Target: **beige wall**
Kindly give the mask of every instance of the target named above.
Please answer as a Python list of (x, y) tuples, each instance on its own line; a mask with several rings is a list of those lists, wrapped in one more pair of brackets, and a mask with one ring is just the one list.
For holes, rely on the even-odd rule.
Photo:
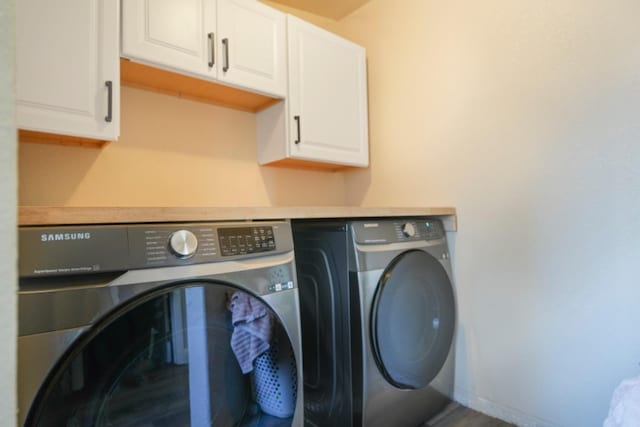
[(255, 206), (300, 205), (343, 205), (346, 201), (343, 173), (310, 171), (257, 166), (255, 114), (243, 112), (131, 88), (122, 88), (120, 140), (98, 149), (39, 144), (20, 144), (19, 159), (20, 205), (84, 206)]
[(451, 235), (459, 310), (456, 399), (524, 426), (601, 426), (613, 390), (621, 379), (637, 375), (640, 356), (637, 327), (640, 323), (639, 249), (640, 233), (640, 50), (639, 1), (623, 0), (612, 3), (593, 0), (528, 1), (494, 0), (481, 1), (374, 0), (343, 21), (341, 32), (367, 48), (368, 62), (371, 169), (347, 174), (349, 203), (369, 205), (450, 205), (458, 207), (459, 232)]

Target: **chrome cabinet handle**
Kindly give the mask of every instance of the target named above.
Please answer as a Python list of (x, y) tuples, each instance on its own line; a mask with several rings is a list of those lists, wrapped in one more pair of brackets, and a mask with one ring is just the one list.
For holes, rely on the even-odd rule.
[(224, 59), (223, 72), (227, 72), (229, 69), (229, 42), (228, 38), (225, 38), (221, 40), (224, 48)]
[(106, 81), (105, 84), (107, 88), (108, 94), (108, 99), (107, 114), (105, 117), (105, 121), (108, 122), (112, 122), (112, 112), (113, 90), (113, 86), (112, 81)]
[(215, 51), (214, 34), (215, 33), (211, 32), (209, 34), (208, 32), (209, 53), (209, 59), (208, 64), (209, 68), (212, 68), (215, 64)]
[(297, 115), (293, 117), (296, 122), (297, 128), (297, 138), (294, 142), (295, 144), (299, 144), (301, 141), (301, 136), (300, 121), (300, 117), (301, 116)]

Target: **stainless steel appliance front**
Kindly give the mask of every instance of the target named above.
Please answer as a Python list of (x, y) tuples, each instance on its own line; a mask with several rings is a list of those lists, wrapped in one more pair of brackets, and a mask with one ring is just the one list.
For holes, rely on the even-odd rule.
[[(302, 369), (299, 304), (290, 225), (286, 221), (263, 222), (88, 226), (68, 227), (26, 227), (20, 229), (20, 269), (18, 363), (19, 424), (44, 426), (75, 425), (191, 425), (302, 426), (303, 396), (301, 386)], [(252, 372), (244, 375), (239, 366), (238, 347), (232, 348), (233, 334), (238, 327), (233, 306), (236, 296), (244, 297), (242, 310), (256, 309), (268, 319), (269, 350), (254, 356)], [(247, 322), (256, 312), (245, 311)], [(251, 342), (240, 349), (251, 350)], [(273, 387), (279, 388), (277, 400)]]

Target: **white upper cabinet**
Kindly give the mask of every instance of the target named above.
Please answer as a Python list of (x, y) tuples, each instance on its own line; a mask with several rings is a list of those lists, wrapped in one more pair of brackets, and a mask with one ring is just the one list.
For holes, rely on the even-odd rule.
[(286, 27), (284, 14), (255, 0), (122, 0), (122, 56), (170, 70), (212, 79), (245, 89), (282, 97), (286, 96)]
[(366, 58), (365, 48), (289, 15), (288, 24), (289, 66), (290, 90), (289, 94), (290, 134), (291, 153), (294, 157), (332, 162), (356, 166), (368, 166), (368, 136)]
[(259, 163), (265, 164), (283, 161), (290, 164), (300, 161), (338, 165), (365, 167), (369, 165), (368, 146), (368, 127), (366, 53), (364, 48), (288, 14), (288, 58), (289, 90), (287, 102), (275, 105), (258, 114), (258, 147)]
[(283, 97), (286, 96), (286, 15), (255, 0), (218, 0), (218, 29), (220, 50), (218, 68), (218, 78), (227, 83)]
[(102, 140), (116, 140), (119, 134), (119, 102), (120, 86), (119, 63), (119, 2), (108, 0), (18, 0), (16, 4), (16, 119), (18, 129)]
[(215, 39), (216, 5), (215, 0), (122, 0), (122, 55), (155, 65), (194, 75), (215, 78), (217, 74), (215, 63)]

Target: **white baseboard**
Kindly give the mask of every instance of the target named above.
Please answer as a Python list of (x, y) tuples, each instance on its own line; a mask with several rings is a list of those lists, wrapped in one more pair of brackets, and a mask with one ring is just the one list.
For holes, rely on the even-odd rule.
[(454, 391), (454, 400), (467, 407), (493, 417), (515, 424), (520, 427), (560, 427), (558, 424), (527, 414), (515, 409), (507, 407), (478, 396), (472, 394), (467, 391), (456, 388)]

